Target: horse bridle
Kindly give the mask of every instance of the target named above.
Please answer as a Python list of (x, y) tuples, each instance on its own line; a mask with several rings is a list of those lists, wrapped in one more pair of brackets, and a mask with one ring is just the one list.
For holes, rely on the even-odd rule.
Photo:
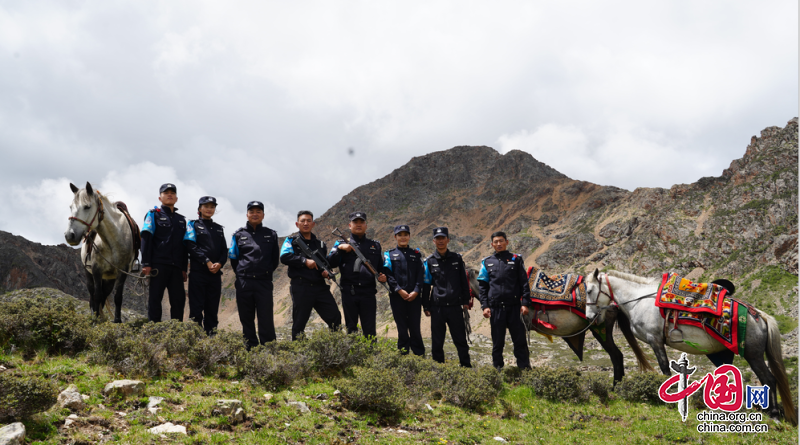
[(93, 229), (92, 226), (96, 218), (98, 226), (103, 220), (104, 216), (104, 207), (102, 201), (99, 197), (99, 191), (96, 191), (97, 195), (95, 196), (98, 205), (95, 213), (92, 219), (88, 223), (76, 217), (72, 216), (68, 218), (71, 221), (77, 221), (83, 224), (87, 227), (87, 231), (85, 235), (84, 234), (84, 239), (88, 238), (88, 237)]
[[(614, 294), (610, 282), (608, 278), (608, 274), (604, 274), (604, 275), (608, 289), (608, 293), (604, 292), (602, 288), (602, 279), (598, 279), (599, 284), (598, 289), (600, 294), (606, 295), (610, 300), (612, 304), (605, 306), (598, 306), (598, 310), (604, 310), (614, 306), (618, 306), (635, 302), (643, 299), (652, 297), (656, 296), (657, 292), (654, 292), (631, 300), (621, 303), (620, 303), (614, 298)], [(597, 300), (593, 303), (589, 302), (587, 295), (587, 300), (585, 304), (594, 306), (599, 304)]]

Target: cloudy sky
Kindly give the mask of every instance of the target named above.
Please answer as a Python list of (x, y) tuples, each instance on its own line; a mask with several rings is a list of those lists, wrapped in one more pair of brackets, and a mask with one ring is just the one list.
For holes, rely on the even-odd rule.
[(572, 178), (625, 188), (670, 186), (720, 174), (733, 160), (742, 156), (751, 136), (768, 126), (782, 126), (798, 113), (798, 4), (792, 1), (684, 1), (438, 2), (306, 1), (302, 2), (136, 1), (0, 1), (0, 229), (46, 244), (62, 243), (71, 201), (70, 181), (82, 187), (88, 181), (114, 198), (126, 201), (138, 219), (157, 202), (158, 186), (165, 182), (177, 183), (181, 213), (192, 217), (198, 197), (209, 194), (220, 199), (218, 219), (231, 232), (244, 223), (245, 203), (256, 198), (268, 203), (266, 223), (283, 235), (292, 231), (295, 211), (306, 207), (320, 215), (353, 188), (380, 178), (414, 157), (460, 145), (489, 145), (501, 152), (521, 149)]

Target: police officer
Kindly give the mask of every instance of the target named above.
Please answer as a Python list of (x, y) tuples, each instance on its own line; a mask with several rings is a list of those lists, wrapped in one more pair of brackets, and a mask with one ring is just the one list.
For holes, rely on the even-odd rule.
[(365, 257), (379, 273), (377, 279), (382, 282), (386, 282), (386, 276), (383, 272), (383, 267), (381, 245), (376, 241), (366, 237), (367, 223), (367, 215), (363, 212), (354, 212), (349, 215), (350, 220), (349, 227), (351, 234), (348, 244), (338, 239), (332, 248), (328, 256), (328, 260), (332, 267), (338, 267), (341, 273), (342, 303), (347, 333), (356, 333), (359, 319), (364, 337), (376, 337), (376, 310), (377, 310), (375, 277), (356, 255), (351, 244), (356, 245)]
[(384, 253), (384, 268), (389, 286), (393, 291), (390, 295), (390, 304), (398, 332), (398, 339), (397, 346), (403, 355), (410, 351), (419, 356), (423, 356), (425, 350), (420, 330), (421, 300), (420, 294), (422, 290), (424, 277), (424, 271), (420, 250), (409, 248), (410, 232), (408, 225), (399, 225), (394, 227), (394, 236), (397, 242), (397, 247)]
[[(232, 267), (236, 275), (235, 288), (239, 317), (248, 349), (276, 339), (273, 316), (273, 272), (278, 267), (279, 253), (277, 233), (273, 230), (262, 225), (264, 214), (264, 204), (259, 201), (252, 201), (247, 204), (247, 223), (233, 234), (229, 255)], [(255, 321), (258, 317), (258, 336), (256, 332)]]
[(425, 276), (422, 297), (422, 304), (425, 315), (431, 318), (432, 357), (436, 362), (444, 363), (445, 359), (443, 348), (446, 328), (449, 328), (452, 340), (457, 350), (461, 366), (471, 367), (463, 309), (468, 309), (470, 295), (465, 266), (461, 255), (448, 250), (449, 236), (448, 227), (436, 227), (433, 232), (436, 251), (425, 259), (424, 264)]
[(186, 230), (186, 218), (176, 212), (175, 205), (178, 199), (176, 185), (169, 183), (161, 185), (159, 192), (159, 200), (162, 205), (147, 212), (141, 232), (142, 241), (141, 245), (142, 271), (145, 276), (150, 276), (148, 303), (148, 317), (150, 321), (160, 322), (162, 315), (161, 304), (165, 288), (168, 292), (171, 318), (182, 321), (183, 317), (186, 297), (183, 283), (187, 281), (188, 257), (183, 241)]
[(280, 261), (288, 267), (288, 275), (290, 279), (290, 294), (293, 302), (292, 319), (292, 339), (297, 340), (298, 336), (303, 333), (313, 308), (327, 324), (330, 329), (338, 330), (341, 324), (341, 314), (325, 280), (329, 275), (314, 260), (306, 257), (300, 247), (297, 246), (298, 238), (302, 237), (303, 241), (312, 252), (317, 251), (323, 258), (327, 251), (326, 244), (315, 236), (312, 231), (315, 225), (312, 212), (303, 209), (298, 213), (296, 225), (300, 234), (296, 237), (286, 237), (280, 253)]
[(530, 368), (529, 354), (526, 340), (525, 327), (519, 314), (527, 315), (530, 302), (529, 286), (522, 256), (507, 251), (508, 243), (506, 234), (501, 231), (493, 233), (491, 237), (495, 253), (483, 259), (480, 272), (477, 278), (480, 289), (479, 296), (484, 317), (490, 319), (491, 329), (493, 365), (499, 369), (504, 366), (503, 353), (505, 343), (506, 329), (511, 334), (517, 365), (520, 369)]
[(190, 270), (188, 287), (189, 307), (189, 318), (202, 326), (207, 334), (211, 335), (218, 324), (218, 312), (221, 295), (221, 282), (222, 274), (221, 269), (227, 261), (227, 246), (222, 226), (212, 220), (217, 204), (215, 197), (205, 196), (199, 199), (198, 214), (199, 218), (188, 222), (184, 242), (189, 253), (191, 266)]

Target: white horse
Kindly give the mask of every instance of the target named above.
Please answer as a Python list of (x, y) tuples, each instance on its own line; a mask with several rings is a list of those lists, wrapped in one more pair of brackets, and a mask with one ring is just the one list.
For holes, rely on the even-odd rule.
[(79, 189), (73, 184), (69, 184), (75, 196), (70, 206), (71, 212), (68, 228), (64, 235), (67, 243), (73, 246), (85, 241), (81, 251), (81, 258), (86, 270), (87, 285), (90, 296), (90, 307), (93, 314), (100, 319), (105, 318), (101, 312), (106, 305), (107, 298), (113, 293), (116, 307), (114, 318), (115, 323), (121, 322), (121, 310), (124, 285), (127, 275), (131, 270), (138, 254), (139, 229), (135, 222), (126, 215), (127, 210), (123, 203), (112, 203), (98, 191), (94, 191), (91, 184), (87, 182), (85, 189)]
[[(587, 280), (587, 318), (593, 317), (599, 312), (604, 312), (614, 301), (631, 322), (631, 329), (635, 337), (647, 343), (652, 347), (662, 372), (666, 375), (671, 375), (665, 345), (690, 354), (706, 355), (724, 352), (728, 349), (702, 328), (688, 325), (680, 325), (681, 334), (665, 337), (664, 322), (655, 301), (661, 278), (646, 278), (615, 271), (604, 273), (596, 271)], [(782, 399), (785, 417), (793, 425), (797, 424), (793, 400), (782, 359), (781, 340), (778, 324), (774, 318), (757, 309), (758, 317), (753, 317), (748, 311), (744, 357), (761, 382), (773, 389), (777, 387)], [(780, 415), (775, 391), (769, 391), (769, 415), (775, 417)], [(765, 352), (769, 363), (769, 369), (764, 360)]]

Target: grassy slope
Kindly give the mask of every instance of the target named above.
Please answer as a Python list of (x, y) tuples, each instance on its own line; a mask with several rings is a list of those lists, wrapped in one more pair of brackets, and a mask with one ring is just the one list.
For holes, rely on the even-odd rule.
[[(595, 398), (584, 404), (551, 402), (537, 397), (529, 387), (506, 384), (498, 400), (479, 413), (443, 404), (433, 404), (433, 412), (423, 406), (409, 408), (406, 414), (394, 419), (383, 419), (373, 414), (345, 410), (333, 395), (333, 379), (311, 378), (274, 393), (272, 400), (266, 401), (264, 394), (271, 391), (242, 381), (236, 383), (234, 374), (206, 378), (192, 373), (174, 373), (147, 381), (147, 396), (160, 396), (165, 398), (157, 417), (145, 412), (147, 397), (113, 401), (104, 399), (100, 392), (106, 383), (122, 377), (101, 366), (88, 365), (83, 358), (41, 356), (26, 362), (16, 355), (0, 356), (0, 361), (24, 371), (30, 371), (57, 380), (60, 388), (74, 382), (82, 394), (91, 395), (88, 408), (74, 425), (66, 429), (61, 426), (70, 412), (56, 408), (25, 421), (30, 441), (40, 443), (95, 443), (108, 441), (143, 444), (168, 442), (191, 443), (318, 443), (417, 443), (448, 444), (497, 443), (493, 437), (501, 437), (512, 443), (604, 443), (644, 444), (649, 443), (798, 443), (798, 430), (783, 423), (765, 420), (771, 430), (765, 434), (701, 434), (696, 431), (697, 422), (693, 417), (698, 411), (692, 407), (686, 423), (681, 422), (675, 406), (655, 406), (629, 402), (613, 397), (606, 407)], [(234, 398), (242, 400), (248, 417), (246, 422), (232, 426), (225, 416), (214, 416), (210, 413), (217, 399)], [(186, 425), (189, 435), (160, 438), (147, 432), (149, 428), (165, 422)], [(284, 406), (288, 399), (307, 403), (312, 413), (300, 414), (295, 408)], [(327, 400), (317, 400), (318, 394), (327, 394)]]

